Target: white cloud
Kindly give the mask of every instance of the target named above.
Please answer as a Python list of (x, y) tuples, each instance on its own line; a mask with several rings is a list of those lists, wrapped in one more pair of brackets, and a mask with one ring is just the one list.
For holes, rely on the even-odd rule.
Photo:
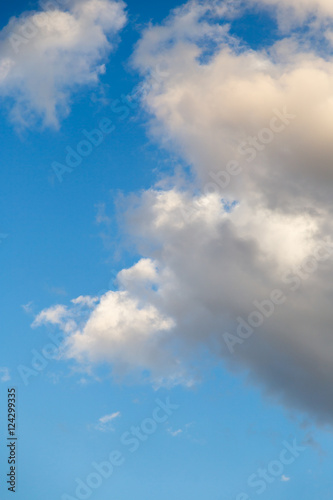
[(49, 323), (55, 325), (62, 325), (65, 319), (68, 315), (68, 311), (66, 307), (61, 305), (57, 305), (43, 311), (39, 314), (38, 314), (33, 323), (33, 327), (37, 327), (43, 324)]
[(59, 8), (50, 10), (25, 12), (18, 18), (12, 17), (7, 26), (2, 29), (0, 47), (0, 97), (8, 99), (11, 119), (19, 126), (23, 127), (40, 122), (47, 126), (58, 127), (60, 120), (69, 114), (72, 93), (80, 86), (96, 84), (101, 74), (105, 72), (105, 64), (108, 55), (114, 47), (115, 36), (125, 24), (126, 16), (123, 3), (110, 0), (68, 0), (66, 9), (60, 6), (65, 2), (59, 1)]
[(105, 424), (113, 420), (121, 415), (119, 411), (112, 414), (108, 415), (105, 416), (100, 418), (99, 421), (100, 423)]
[(282, 475), (281, 480), (283, 482), (289, 482), (291, 478), (284, 475)]
[(277, 8), (280, 19), (284, 26), (290, 24), (290, 18), (301, 23), (307, 20), (311, 16), (315, 16), (323, 20), (326, 18), (333, 18), (333, 3), (329, 0), (254, 0), (249, 1), (260, 6), (262, 5)]
[(72, 300), (71, 302), (76, 305), (80, 305), (90, 307), (88, 308), (93, 308), (98, 299), (97, 297), (81, 296), (77, 298)]
[(113, 431), (114, 429), (111, 424), (112, 421), (121, 416), (121, 414), (119, 411), (108, 415), (106, 415), (100, 418), (97, 425), (96, 424), (95, 429), (100, 431), (102, 432)]
[[(333, 62), (330, 57), (323, 57), (294, 40), (284, 39), (265, 51), (248, 50), (227, 34), (226, 29), (214, 25), (214, 3), (191, 3), (178, 10), (161, 26), (147, 28), (136, 50), (134, 62), (149, 83), (157, 67), (160, 71), (160, 79), (155, 79), (144, 99), (144, 105), (151, 116), (150, 131), (161, 144), (179, 155), (191, 168), (193, 180), (184, 183), (181, 176), (166, 180), (160, 189), (149, 189), (130, 203), (125, 217), (127, 228), (144, 259), (118, 275), (119, 291), (106, 293), (89, 313), (83, 324), (72, 333), (66, 322), (60, 326), (68, 330), (67, 356), (88, 364), (108, 360), (116, 374), (149, 369), (153, 383), (193, 383), (200, 375), (200, 355), (215, 361), (221, 359), (233, 370), (245, 369), (250, 375), (250, 379), (264, 387), (267, 395), (286, 406), (310, 412), (320, 420), (331, 422), (333, 405), (330, 395), (333, 377), (332, 356), (332, 332), (333, 258), (314, 259), (318, 249), (332, 232), (332, 119)], [(239, 317), (247, 318), (254, 309), (254, 301), (264, 301), (279, 287), (287, 298), (253, 335), (231, 355), (223, 339), (224, 332), (236, 333)], [(221, 180), (230, 160), (238, 162), (242, 171), (221, 188)], [(304, 273), (303, 264), (308, 259), (318, 267), (317, 271)], [(279, 128), (267, 142), (268, 127), (273, 123)], [(296, 281), (296, 273), (303, 273), (297, 292), (290, 288)], [(234, 200), (238, 202), (237, 208), (227, 209)], [(46, 321), (49, 313), (45, 310), (40, 316)], [(248, 148), (256, 158), (250, 162)], [(205, 48), (209, 49), (209, 56), (202, 54)], [(76, 316), (72, 308), (67, 311)]]
[(0, 367), (0, 381), (2, 382), (6, 382), (11, 380), (9, 369), (5, 367)]
[(168, 432), (172, 437), (176, 437), (183, 433), (182, 429), (179, 429), (174, 431), (170, 428), (166, 430), (168, 431)]

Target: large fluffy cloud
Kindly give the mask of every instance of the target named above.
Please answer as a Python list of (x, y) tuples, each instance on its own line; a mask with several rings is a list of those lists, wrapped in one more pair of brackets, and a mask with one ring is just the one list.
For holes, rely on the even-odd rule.
[[(82, 298), (91, 308), (83, 321), (76, 304), (67, 310), (60, 327), (67, 332), (65, 355), (84, 362), (111, 361), (116, 372), (147, 368), (155, 381), (192, 383), (198, 375), (198, 359), (223, 359), (231, 369), (244, 369), (273, 397), (287, 406), (309, 411), (322, 420), (332, 422), (333, 405), (331, 395), (333, 376), (332, 318), (333, 274), (331, 182), (333, 145), (331, 140), (333, 65), (330, 58), (318, 55), (293, 38), (282, 40), (266, 51), (256, 52), (245, 48), (215, 21), (223, 11), (216, 2), (191, 3), (173, 13), (163, 25), (147, 29), (135, 52), (134, 63), (148, 82), (158, 72), (142, 103), (151, 116), (150, 131), (165, 147), (175, 150), (192, 170), (191, 180), (178, 175), (139, 195), (125, 214), (127, 227), (144, 259), (118, 274), (119, 291), (108, 293), (98, 299)], [(41, 312), (35, 324), (60, 322), (52, 309)]]
[(68, 114), (71, 94), (78, 86), (96, 83), (105, 69), (106, 56), (112, 50), (114, 37), (124, 25), (126, 20), (123, 3), (110, 0), (59, 0), (59, 2), (47, 2), (42, 10), (28, 12), (17, 18), (11, 18), (7, 26), (3, 28), (0, 34), (0, 96), (9, 99), (10, 112), (12, 120), (21, 126), (26, 126), (40, 120), (44, 125), (57, 127), (60, 119)]

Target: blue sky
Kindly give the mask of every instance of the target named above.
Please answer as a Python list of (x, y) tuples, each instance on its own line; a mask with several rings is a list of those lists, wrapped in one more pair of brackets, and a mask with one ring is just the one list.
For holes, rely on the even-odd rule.
[[(331, 255), (330, 144), (332, 65), (329, 44), (333, 37), (333, 13), (323, 0), (294, 3), (260, 0), (240, 3), (235, 13), (236, 2), (127, 2), (126, 6), (109, 0), (60, 1), (55, 11), (36, 2), (17, 1), (1, 9), (0, 68), (1, 129), (0, 210), (2, 306), (1, 313), (0, 397), (1, 401), (0, 496), (8, 499), (13, 494), (7, 490), (6, 403), (8, 386), (17, 388), (17, 500), (113, 499), (246, 500), (330, 499), (332, 495), (331, 462), (333, 455), (331, 389)], [(236, 333), (241, 316), (250, 324), (255, 299), (273, 308), (257, 327), (248, 327), (248, 338), (237, 336), (236, 352), (230, 351), (222, 333)], [(47, 28), (42, 28), (15, 53), (9, 37), (19, 31), (21, 22), (45, 11)], [(123, 461), (98, 487), (89, 487), (89, 477), (117, 449)], [(123, 439), (133, 426), (154, 426), (133, 453)], [(82, 144), (93, 131), (100, 145), (90, 145), (75, 169), (65, 163), (68, 152), (86, 151)], [(215, 184), (231, 159), (241, 165), (242, 175), (229, 173), (227, 185)], [(252, 163), (242, 156), (238, 145), (259, 136)], [(162, 423), (153, 419), (154, 411), (169, 399), (175, 407)], [(281, 453), (296, 443), (301, 450), (290, 463), (281, 465)], [(40, 354), (56, 338), (61, 338), (60, 348), (52, 360)], [(253, 488), (248, 480), (276, 467), (277, 473)], [(271, 298), (273, 290), (282, 289), (286, 302), (275, 307)], [(276, 133), (271, 121), (278, 115), (283, 129)], [(299, 288), (290, 290), (290, 277), (298, 274)], [(311, 30), (313, 48), (302, 34)], [(236, 200), (240, 209), (224, 209)], [(283, 118), (286, 106), (294, 118)], [(310, 260), (316, 269), (303, 271)], [(324, 244), (327, 255), (318, 257)]]

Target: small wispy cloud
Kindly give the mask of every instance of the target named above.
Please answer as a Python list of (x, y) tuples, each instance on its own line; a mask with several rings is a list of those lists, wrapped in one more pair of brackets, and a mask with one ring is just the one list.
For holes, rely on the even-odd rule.
[(27, 314), (32, 314), (33, 312), (33, 302), (32, 301), (28, 302), (28, 303), (21, 306), (23, 309)]
[(173, 431), (170, 427), (168, 430), (167, 428), (167, 432), (172, 436), (175, 437), (183, 433), (183, 431), (184, 430), (180, 429)]
[(112, 221), (112, 219), (107, 215), (106, 214), (106, 207), (104, 203), (98, 203), (100, 204), (96, 204), (95, 207), (97, 210), (96, 219), (96, 223), (99, 225), (103, 224), (108, 225), (110, 225)]
[(282, 475), (281, 480), (283, 482), (289, 482), (291, 478), (284, 475)]
[(67, 293), (65, 289), (61, 287), (50, 287), (48, 289), (51, 294), (54, 294), (60, 296), (67, 296)]
[(114, 429), (111, 423), (112, 421), (121, 416), (121, 412), (118, 411), (108, 415), (106, 415), (100, 418), (97, 425), (94, 428), (99, 431), (104, 432), (114, 431)]
[(115, 413), (108, 415), (105, 416), (99, 419), (99, 423), (100, 422), (103, 424), (105, 424), (113, 420), (121, 415), (121, 413), (119, 412), (115, 412)]
[(0, 370), (0, 381), (2, 382), (6, 382), (11, 380), (10, 373), (9, 374), (9, 369), (5, 367), (1, 367)]

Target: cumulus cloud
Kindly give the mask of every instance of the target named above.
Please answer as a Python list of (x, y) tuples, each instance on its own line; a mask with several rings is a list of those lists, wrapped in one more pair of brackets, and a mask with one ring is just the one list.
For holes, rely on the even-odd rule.
[[(332, 207), (332, 105), (333, 64), (330, 57), (324, 57), (294, 39), (286, 38), (263, 51), (251, 51), (229, 34), (225, 25), (217, 22), (220, 12), (218, 2), (191, 2), (177, 10), (160, 26), (151, 26), (144, 32), (132, 60), (149, 85), (158, 67), (160, 76), (145, 95), (143, 105), (151, 117), (149, 128), (151, 134), (165, 147), (177, 153), (191, 169), (192, 177), (174, 177), (128, 201), (125, 219), (127, 228), (143, 257), (138, 263), (118, 274), (119, 291), (106, 293), (95, 303), (83, 325), (70, 327), (67, 321), (59, 326), (68, 331), (66, 355), (81, 362), (109, 361), (116, 373), (148, 369), (155, 383), (193, 383), (200, 375), (199, 360), (223, 360), (231, 370), (246, 370), (251, 380), (260, 385), (271, 398), (289, 407), (307, 411), (322, 421), (332, 423), (332, 317), (331, 298), (333, 294)], [(249, 322), (259, 315), (263, 316), (259, 326), (248, 329), (231, 351), (224, 334), (236, 335), (241, 320)], [(274, 311), (267, 314), (267, 301), (273, 297), (284, 297), (275, 303)], [(46, 309), (36, 320), (37, 324), (46, 322), (50, 311)], [(73, 316), (73, 307), (66, 311)]]
[[(60, 305), (44, 310), (37, 316), (33, 324), (34, 327), (44, 324), (58, 325), (67, 335), (66, 342), (66, 357), (78, 359), (82, 363), (98, 362), (102, 361), (112, 363), (115, 374), (122, 375), (131, 370), (143, 370), (147, 368), (155, 368), (159, 376), (169, 377), (171, 366), (176, 373), (177, 367), (177, 361), (172, 359), (172, 353), (165, 353), (160, 347), (163, 342), (164, 334), (173, 326), (173, 320), (160, 313), (156, 306), (148, 303), (143, 299), (126, 291), (109, 291), (98, 300), (88, 297), (73, 300), (74, 307), (67, 309)], [(138, 275), (141, 287), (141, 279), (149, 281), (149, 276), (143, 274), (149, 266), (139, 264), (131, 271)], [(92, 311), (84, 306), (94, 304)], [(126, 274), (124, 270), (123, 274), (126, 280)], [(143, 268), (143, 273), (138, 271)]]
[(59, 2), (45, 3), (42, 10), (25, 12), (19, 18), (13, 17), (0, 33), (0, 95), (8, 104), (11, 118), (18, 126), (25, 127), (35, 123), (41, 123), (46, 126), (58, 127), (60, 120), (69, 114), (72, 93), (80, 86), (97, 84), (101, 74), (105, 73), (105, 64), (108, 54), (113, 50), (117, 34), (126, 23), (125, 4), (111, 0), (59, 0)]

